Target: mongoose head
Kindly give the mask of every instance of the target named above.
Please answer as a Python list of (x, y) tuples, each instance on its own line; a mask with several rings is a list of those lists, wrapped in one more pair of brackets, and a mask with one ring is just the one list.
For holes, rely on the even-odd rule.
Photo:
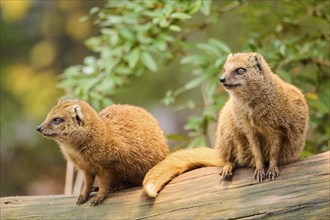
[[(91, 115), (90, 112), (94, 112), (97, 114), (91, 106), (85, 102), (79, 100), (70, 99), (61, 101), (55, 106), (51, 110), (48, 114), (45, 120), (37, 127), (37, 131), (47, 138), (53, 139), (61, 143), (68, 144), (75, 144), (76, 140), (83, 141), (84, 137), (88, 138), (88, 129), (85, 129), (85, 124)], [(88, 115), (82, 113), (88, 111)]]
[(264, 82), (266, 78), (269, 78), (270, 69), (264, 59), (260, 54), (256, 53), (238, 53), (234, 54), (229, 54), (226, 61), (224, 65), (224, 72), (221, 77), (220, 81), (228, 92), (230, 93), (250, 92), (252, 88), (256, 88)]

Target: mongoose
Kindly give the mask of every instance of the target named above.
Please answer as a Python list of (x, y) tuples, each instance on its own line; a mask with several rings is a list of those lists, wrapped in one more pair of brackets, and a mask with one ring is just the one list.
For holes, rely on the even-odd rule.
[[(224, 66), (224, 73), (220, 79), (220, 81), (228, 92), (230, 97), (219, 115), (217, 133), (215, 146), (219, 153), (220, 158), (225, 164), (220, 173), (223, 178), (230, 177), (235, 166), (240, 166), (255, 167), (255, 178), (261, 183), (267, 176), (273, 181), (279, 174), (278, 165), (282, 165), (297, 160), (303, 148), (307, 132), (308, 118), (308, 107), (305, 98), (301, 91), (294, 86), (285, 82), (276, 75), (272, 71), (262, 56), (257, 53), (238, 53), (229, 55)], [(263, 171), (265, 166), (269, 166), (267, 172)]]
[(115, 187), (120, 185), (131, 186), (137, 186), (141, 185), (144, 177), (148, 170), (161, 161), (167, 156), (169, 149), (164, 134), (159, 125), (152, 115), (142, 108), (128, 105), (111, 105), (98, 113), (86, 102), (79, 100), (70, 99), (59, 102), (55, 107), (53, 107), (42, 124), (37, 127), (37, 130), (46, 137), (54, 140), (59, 143), (60, 148), (66, 159), (71, 161), (84, 173), (84, 186), (76, 204), (85, 203), (88, 199), (95, 176), (99, 181), (99, 190), (97, 194), (91, 201), (92, 206), (98, 205), (104, 200), (107, 190), (111, 187)]
[[(308, 116), (308, 107), (301, 91), (292, 85), (285, 82), (272, 72), (264, 58), (259, 53), (236, 53), (228, 56), (224, 66), (224, 72), (220, 81), (231, 96), (219, 113), (215, 145), (215, 149), (199, 150), (200, 149), (183, 150), (171, 155), (148, 172), (143, 183), (145, 190), (149, 196), (155, 197), (165, 184), (177, 175), (198, 166), (192, 166), (201, 161), (209, 160), (209, 166), (223, 166), (219, 174), (224, 178), (231, 177), (234, 168), (240, 166), (256, 168), (254, 176), (260, 183), (267, 177), (273, 180), (279, 175), (278, 166), (297, 160), (303, 148), (307, 132)], [(264, 171), (264, 166), (268, 166), (268, 172)]]

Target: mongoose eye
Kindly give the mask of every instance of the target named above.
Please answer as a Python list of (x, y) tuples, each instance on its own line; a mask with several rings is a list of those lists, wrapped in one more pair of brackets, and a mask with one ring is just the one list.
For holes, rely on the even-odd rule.
[(57, 118), (53, 119), (52, 123), (56, 125), (57, 125), (63, 122), (64, 120), (60, 118)]
[(243, 75), (241, 74), (245, 73), (246, 69), (242, 68), (238, 68), (235, 72), (239, 75)]

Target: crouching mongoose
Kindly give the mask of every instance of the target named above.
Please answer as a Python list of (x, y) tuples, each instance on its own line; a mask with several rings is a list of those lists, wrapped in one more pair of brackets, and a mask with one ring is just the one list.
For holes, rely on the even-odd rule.
[(92, 185), (96, 176), (99, 181), (99, 190), (97, 194), (91, 201), (91, 205), (96, 206), (104, 200), (107, 190), (111, 187), (115, 187), (120, 185), (137, 186), (141, 185), (144, 177), (148, 170), (161, 161), (167, 156), (169, 149), (162, 130), (157, 122), (151, 114), (141, 108), (128, 105), (111, 105), (98, 113), (87, 103), (83, 101), (72, 99), (68, 99), (60, 102), (51, 110), (42, 124), (37, 127), (37, 130), (46, 137), (54, 140), (59, 143), (62, 152), (67, 160), (71, 161), (84, 173), (84, 186), (76, 204), (82, 204), (88, 200)]

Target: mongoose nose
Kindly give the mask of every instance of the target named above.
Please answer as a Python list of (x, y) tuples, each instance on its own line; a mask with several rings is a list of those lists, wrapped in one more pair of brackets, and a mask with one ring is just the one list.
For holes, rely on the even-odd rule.
[(42, 130), (42, 128), (40, 124), (39, 126), (37, 126), (36, 130), (39, 132), (43, 131)]
[(222, 83), (226, 82), (226, 79), (223, 75), (220, 79), (221, 84)]

